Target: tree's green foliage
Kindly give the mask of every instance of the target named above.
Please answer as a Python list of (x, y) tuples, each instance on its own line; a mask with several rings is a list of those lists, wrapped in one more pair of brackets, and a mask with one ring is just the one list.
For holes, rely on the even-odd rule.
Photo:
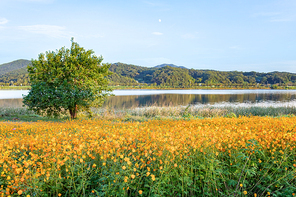
[(86, 50), (71, 39), (72, 44), (70, 50), (64, 47), (57, 51), (49, 51), (44, 54), (39, 54), (39, 58), (36, 60), (32, 60), (32, 66), (28, 66), (29, 77), (31, 85), (31, 89), (28, 95), (24, 97), (24, 104), (28, 106), (30, 110), (32, 110), (40, 114), (46, 113), (48, 116), (61, 114), (59, 113), (69, 111), (72, 118), (76, 118), (77, 110), (80, 109), (84, 109), (89, 110), (92, 105), (98, 106), (102, 105), (105, 97), (108, 96), (111, 90), (108, 86), (107, 76), (111, 74), (109, 71), (110, 64), (101, 64), (103, 57), (97, 57), (92, 50)]

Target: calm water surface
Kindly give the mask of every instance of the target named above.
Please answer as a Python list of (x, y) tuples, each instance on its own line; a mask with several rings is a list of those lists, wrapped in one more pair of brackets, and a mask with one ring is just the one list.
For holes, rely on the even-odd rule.
[[(196, 105), (200, 104), (235, 103), (244, 103), (283, 102), (296, 102), (296, 90), (114, 90), (113, 92), (115, 96), (110, 97), (105, 101), (104, 106), (119, 108), (141, 107), (154, 105), (155, 106), (165, 106), (186, 105), (191, 104)], [(28, 90), (0, 90), (0, 107), (18, 107), (22, 106), (22, 97), (28, 93)]]

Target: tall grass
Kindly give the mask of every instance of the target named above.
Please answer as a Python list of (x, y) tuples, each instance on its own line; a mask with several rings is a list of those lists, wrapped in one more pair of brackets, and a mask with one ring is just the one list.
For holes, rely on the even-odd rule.
[[(230, 105), (221, 106), (205, 105), (189, 105), (187, 106), (167, 106), (161, 107), (157, 106), (143, 107), (135, 107), (127, 109), (117, 109), (105, 107), (103, 108), (92, 108), (93, 118), (105, 119), (112, 120), (110, 119), (131, 120), (137, 120), (141, 121), (149, 119), (166, 119), (171, 118), (175, 119), (190, 118), (206, 118), (221, 117), (225, 117), (254, 116), (268, 116), (275, 117), (279, 116), (296, 115), (296, 106), (263, 106), (263, 107), (251, 105), (240, 106)], [(33, 112), (24, 107), (18, 108), (8, 108), (2, 107), (0, 110), (0, 118), (4, 119), (7, 118), (13, 118), (20, 119), (25, 117), (28, 118), (37, 118), (42, 119), (42, 117), (37, 115)], [(88, 117), (88, 114), (84, 112), (80, 112), (78, 116), (80, 118)], [(70, 117), (64, 115), (59, 118), (66, 119)]]
[(21, 107), (16, 108), (14, 107), (1, 107), (0, 110), (0, 117), (6, 117), (4, 116), (8, 117), (11, 116), (28, 115), (32, 115), (35, 113), (31, 111), (30, 112), (27, 108)]
[(31, 87), (32, 86), (0, 86), (0, 90), (29, 90)]
[(160, 107), (156, 106), (137, 108), (138, 107), (127, 109), (99, 108), (93, 108), (92, 111), (94, 112), (95, 116), (107, 119), (122, 118), (126, 117), (143, 118), (202, 118), (223, 117), (228, 117), (251, 116), (271, 116), (275, 117), (277, 116), (296, 115), (296, 107), (292, 106), (284, 107), (271, 107), (273, 106), (265, 107), (260, 107), (256, 106), (244, 107), (227, 106), (217, 107), (203, 105), (203, 106), (190, 106), (172, 106)]

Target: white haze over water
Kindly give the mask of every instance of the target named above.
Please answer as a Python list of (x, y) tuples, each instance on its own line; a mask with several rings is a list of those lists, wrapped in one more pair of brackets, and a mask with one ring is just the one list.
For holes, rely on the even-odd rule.
[[(190, 107), (193, 109), (212, 108), (245, 108), (260, 107), (267, 108), (271, 107), (275, 108), (284, 107), (288, 108), (292, 107), (296, 107), (296, 100), (291, 100), (293, 101), (284, 101), (286, 102), (278, 101), (265, 101), (253, 103), (249, 102), (250, 103), (244, 102), (246, 103), (230, 102), (221, 102), (213, 104), (190, 104)], [(144, 110), (155, 109), (167, 108), (168, 107), (153, 106), (149, 107), (145, 106), (146, 107), (139, 107), (135, 109), (140, 111)], [(186, 107), (188, 106), (188, 105), (186, 106), (173, 106), (169, 108)]]
[(261, 107), (266, 107), (264, 108), (273, 107), (275, 108), (280, 107), (296, 107), (296, 100), (291, 100), (293, 101), (263, 101), (254, 103), (248, 102), (243, 103), (233, 102), (223, 102), (212, 104), (200, 104), (192, 105), (196, 108), (212, 107), (215, 108), (229, 107), (242, 108)]

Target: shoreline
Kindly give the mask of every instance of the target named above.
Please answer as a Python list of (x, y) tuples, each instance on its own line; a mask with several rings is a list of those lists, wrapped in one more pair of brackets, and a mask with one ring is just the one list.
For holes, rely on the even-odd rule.
[[(151, 90), (252, 90), (257, 89), (261, 90), (265, 89), (269, 90), (274, 88), (262, 86), (257, 87), (227, 87), (223, 86), (215, 87), (206, 86), (192, 87), (171, 87), (151, 86), (109, 86), (115, 90), (145, 90), (145, 89), (149, 90), (153, 89)], [(29, 90), (32, 88), (29, 86), (0, 86), (0, 90)], [(274, 90), (278, 89), (279, 90), (283, 89), (284, 90), (295, 90), (296, 88), (296, 86), (279, 86)]]

